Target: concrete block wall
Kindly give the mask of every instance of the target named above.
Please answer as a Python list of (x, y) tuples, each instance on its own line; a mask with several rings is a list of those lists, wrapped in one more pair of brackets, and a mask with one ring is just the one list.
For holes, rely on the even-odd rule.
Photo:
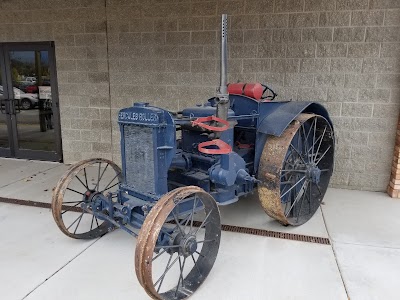
[[(336, 165), (331, 186), (371, 190), (385, 190), (389, 179), (397, 120), (400, 104), (400, 2), (396, 0), (249, 0), (215, 1), (136, 1), (132, 6), (130, 1), (109, 0), (107, 8), (109, 39), (111, 98), (113, 120), (119, 108), (129, 105), (134, 101), (146, 101), (175, 111), (200, 102), (214, 95), (218, 81), (219, 35), (220, 13), (229, 13), (229, 81), (260, 81), (271, 85), (279, 95), (279, 99), (318, 101), (327, 107), (332, 116), (337, 134)], [(118, 127), (113, 124), (113, 141), (119, 141)], [(119, 156), (118, 143), (114, 143), (114, 160)]]
[[(370, 190), (385, 190), (389, 181), (400, 101), (400, 2), (396, 0), (205, 0), (76, 0), (70, 1), (2, 0), (0, 10), (13, 12), (17, 17), (0, 19), (0, 41), (55, 40), (59, 83), (64, 152), (65, 161), (70, 162), (93, 156), (104, 156), (119, 161), (119, 131), (116, 121), (117, 110), (140, 100), (172, 110), (178, 110), (204, 101), (215, 94), (215, 89), (218, 84), (219, 30), (221, 13), (229, 13), (229, 81), (259, 81), (269, 84), (279, 95), (279, 99), (318, 101), (327, 107), (332, 116), (337, 134), (336, 168), (331, 186)], [(16, 34), (17, 28), (27, 28), (27, 34)]]
[(51, 0), (47, 1), (37, 0), (1, 0), (0, 5), (0, 11), (3, 16), (0, 20), (0, 42), (18, 42), (55, 41), (56, 62), (58, 82), (63, 150), (64, 162), (72, 162), (91, 157), (99, 157), (112, 158), (111, 152), (110, 107), (107, 46), (106, 27), (106, 9), (104, 0)]

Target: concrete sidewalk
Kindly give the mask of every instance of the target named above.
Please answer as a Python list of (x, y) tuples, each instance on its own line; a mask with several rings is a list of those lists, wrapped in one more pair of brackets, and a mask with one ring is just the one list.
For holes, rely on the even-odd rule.
[[(386, 194), (335, 189), (329, 189), (320, 211), (307, 223), (299, 227), (283, 227), (265, 215), (255, 197), (246, 197), (234, 204), (221, 208), (222, 222), (226, 224), (322, 237), (329, 237), (332, 245), (325, 245), (236, 233), (223, 232), (220, 250), (213, 270), (205, 282), (191, 299), (398, 299), (400, 271), (400, 201), (389, 198)], [(0, 280), (2, 288), (2, 299), (59, 299), (149, 299), (138, 282), (134, 270), (134, 255), (135, 239), (118, 230), (96, 240), (86, 241), (70, 239), (63, 235), (56, 226), (49, 209), (0, 203)], [(8, 159), (0, 159), (0, 197), (11, 198), (50, 203), (52, 189), (68, 167), (62, 164)]]

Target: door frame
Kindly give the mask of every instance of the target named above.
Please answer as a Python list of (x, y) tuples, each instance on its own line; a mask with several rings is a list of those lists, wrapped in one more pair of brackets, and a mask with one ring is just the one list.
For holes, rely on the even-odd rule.
[[(9, 153), (11, 157), (20, 158), (53, 161), (62, 161), (62, 150), (61, 131), (57, 79), (55, 53), (55, 49), (54, 42), (19, 42), (15, 43), (0, 43), (0, 56), (2, 57), (0, 65), (3, 76), (3, 86), (4, 96), (6, 97), (5, 92), (6, 90), (11, 113), (7, 115), (9, 130), (9, 142), (10, 146)], [(11, 62), (9, 52), (11, 51), (47, 51), (48, 54), (52, 103), (52, 108), (54, 124), (55, 140), (55, 151), (49, 151), (25, 149), (20, 149), (19, 147), (17, 123), (15, 106), (11, 105), (14, 100), (14, 96), (11, 72)], [(1, 150), (7, 148), (0, 148), (0, 156), (1, 156), (8, 151)]]

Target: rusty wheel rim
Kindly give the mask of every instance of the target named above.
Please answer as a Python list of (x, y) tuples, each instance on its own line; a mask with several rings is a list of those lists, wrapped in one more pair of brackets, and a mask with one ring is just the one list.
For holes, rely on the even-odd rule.
[(53, 218), (61, 231), (69, 237), (79, 239), (90, 239), (102, 236), (113, 228), (111, 224), (103, 221), (92, 214), (88, 211), (81, 208), (82, 204), (89, 204), (94, 194), (99, 193), (105, 194), (109, 192), (113, 192), (117, 190), (119, 184), (122, 180), (122, 176), (120, 168), (110, 160), (99, 158), (94, 158), (79, 162), (71, 167), (61, 178), (54, 189), (51, 206)]
[(333, 170), (334, 144), (334, 135), (333, 130), (329, 122), (321, 116), (312, 114), (300, 114), (285, 131), (281, 137), (269, 136), (263, 151), (258, 172), (258, 177), (261, 182), (258, 187), (259, 199), (266, 213), (284, 225), (300, 225), (308, 221), (318, 209), (327, 189)]
[[(135, 254), (135, 266), (136, 274), (140, 283), (148, 295), (154, 299), (184, 299), (193, 294), (204, 281), (213, 267), (219, 249), (221, 230), (219, 210), (214, 198), (199, 187), (189, 186), (176, 189), (163, 196), (151, 210), (144, 223), (139, 233)], [(184, 205), (192, 209), (182, 215), (178, 212)]]

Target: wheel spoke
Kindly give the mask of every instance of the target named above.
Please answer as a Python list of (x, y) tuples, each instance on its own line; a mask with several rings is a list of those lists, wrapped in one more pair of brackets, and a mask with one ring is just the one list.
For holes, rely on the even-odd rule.
[(315, 162), (315, 160), (319, 152), (320, 147), (324, 137), (327, 127), (326, 125), (324, 128), (324, 130), (319, 143), (315, 156), (315, 158), (313, 162)]
[(65, 210), (61, 213), (61, 215), (67, 212), (72, 210), (72, 209), (76, 207), (81, 203), (85, 201), (81, 201), (79, 202), (73, 206), (69, 206), (69, 208)]
[(305, 196), (306, 198), (307, 192), (308, 187), (309, 189), (310, 183), (308, 183), (302, 196), (301, 195), (301, 199), (299, 211), (298, 213), (296, 222), (300, 221), (299, 220), (299, 219), (302, 209), (304, 201)]
[(104, 193), (103, 192), (112, 188), (120, 184), (119, 183), (118, 181), (117, 183), (116, 183), (113, 185), (104, 189), (101, 191), (100, 192), (100, 193)]
[(180, 275), (178, 281), (178, 282), (175, 293), (175, 298), (177, 295), (178, 291), (180, 282), (182, 282), (182, 286), (183, 288), (183, 283), (184, 279), (183, 276), (183, 271), (186, 260), (186, 258), (183, 259), (183, 263), (181, 263), (180, 255), (179, 257), (178, 255), (179, 259), (180, 271)]
[(100, 177), (101, 162), (99, 163), (98, 172), (98, 179), (97, 183), (95, 187), (96, 192), (97, 191), (97, 187)]
[(70, 227), (71, 229), (71, 226), (75, 224), (81, 217), (82, 219), (82, 217), (84, 213), (84, 210), (79, 217), (75, 219), (75, 220), (67, 229), (67, 231)]
[(213, 210), (212, 208), (210, 211), (202, 222), (201, 224), (197, 229), (195, 233), (196, 236), (198, 232), (203, 226), (203, 225), (205, 226), (209, 223), (205, 223)]
[[(305, 153), (308, 153), (308, 146), (307, 148), (308, 142), (306, 138), (306, 135), (304, 126), (304, 122), (301, 126), (304, 139), (304, 149)], [(308, 158), (308, 155), (307, 156)]]
[[(303, 189), (305, 188), (303, 187), (307, 184), (307, 180), (306, 180), (303, 185), (293, 202), (288, 212), (286, 213), (285, 217), (287, 217), (293, 208), (294, 206), (298, 201), (304, 193)], [(303, 193), (300, 192), (302, 192), (303, 190)]]
[(193, 227), (194, 211), (195, 207), (197, 207), (197, 194), (195, 194), (195, 197), (193, 206), (192, 210), (191, 223), (189, 231), (189, 233), (191, 232)]
[(109, 165), (109, 163), (107, 163), (107, 164), (99, 178), (95, 188), (96, 191), (97, 189), (98, 187), (99, 189), (99, 185), (102, 178), (106, 170)]
[[(316, 129), (317, 119), (315, 118), (314, 128), (313, 137), (313, 145), (316, 143), (315, 140)], [(312, 148), (312, 156), (311, 156), (313, 159), (314, 155), (314, 145)]]
[(158, 246), (154, 247), (155, 250), (164, 249), (177, 248), (181, 246), (179, 245), (166, 245), (162, 246)]
[(194, 263), (194, 265), (196, 268), (199, 274), (201, 275), (201, 273), (198, 267), (195, 259), (193, 254), (191, 254), (192, 259)]
[(75, 190), (68, 187), (67, 186), (67, 190), (68, 190), (72, 191), (81, 195), (85, 195), (84, 194)]
[(216, 241), (216, 239), (211, 239), (213, 240), (207, 240), (197, 241), (197, 244), (203, 243), (212, 242)]
[(106, 188), (101, 191), (101, 193), (104, 192), (104, 191), (109, 189), (117, 185), (118, 183), (119, 185), (119, 182), (111, 187), (108, 186), (122, 173), (120, 172), (118, 172), (115, 176), (109, 183), (106, 187)]
[(82, 219), (84, 213), (82, 212), (81, 216), (74, 231), (74, 234), (76, 234), (76, 232)]
[(205, 256), (199, 252), (197, 251), (194, 252), (196, 253), (200, 256), (204, 258)]
[(296, 148), (291, 144), (290, 143), (291, 148), (297, 153), (299, 157), (305, 165), (307, 164), (304, 160), (303, 158)]
[(88, 183), (86, 171), (86, 168), (84, 168), (84, 173), (86, 186), (88, 189)]
[(93, 225), (94, 217), (96, 216), (92, 215), (91, 225), (90, 230), (91, 231), (93, 227)]
[(79, 175), (77, 175), (75, 176), (84, 187), (88, 190), (89, 190), (88, 186), (84, 184), (82, 180), (77, 176)]
[(153, 261), (159, 257), (164, 253), (168, 250), (167, 249), (163, 249), (162, 251), (155, 256), (152, 260)]
[(172, 260), (172, 254), (169, 260), (166, 268), (162, 276), (158, 279), (154, 285), (155, 287), (160, 281), (160, 284), (157, 291), (158, 293), (161, 287), (162, 283), (162, 282), (165, 277), (166, 274), (176, 262), (178, 260), (179, 256), (170, 264), (171, 258)]
[(330, 145), (321, 156), (315, 164), (318, 165), (318, 164), (326, 154), (329, 150), (331, 147), (331, 145)]
[(63, 202), (63, 204), (68, 204), (77, 203), (81, 203), (85, 201), (81, 200), (79, 201), (73, 201)]
[[(171, 212), (176, 223), (182, 235), (185, 236), (185, 232), (182, 228), (180, 223), (173, 209)], [(176, 208), (175, 206), (174, 210)]]
[(281, 194), (281, 198), (282, 198), (290, 191), (295, 187), (304, 179), (305, 179), (305, 176), (304, 176), (296, 183), (287, 191), (282, 195)]

